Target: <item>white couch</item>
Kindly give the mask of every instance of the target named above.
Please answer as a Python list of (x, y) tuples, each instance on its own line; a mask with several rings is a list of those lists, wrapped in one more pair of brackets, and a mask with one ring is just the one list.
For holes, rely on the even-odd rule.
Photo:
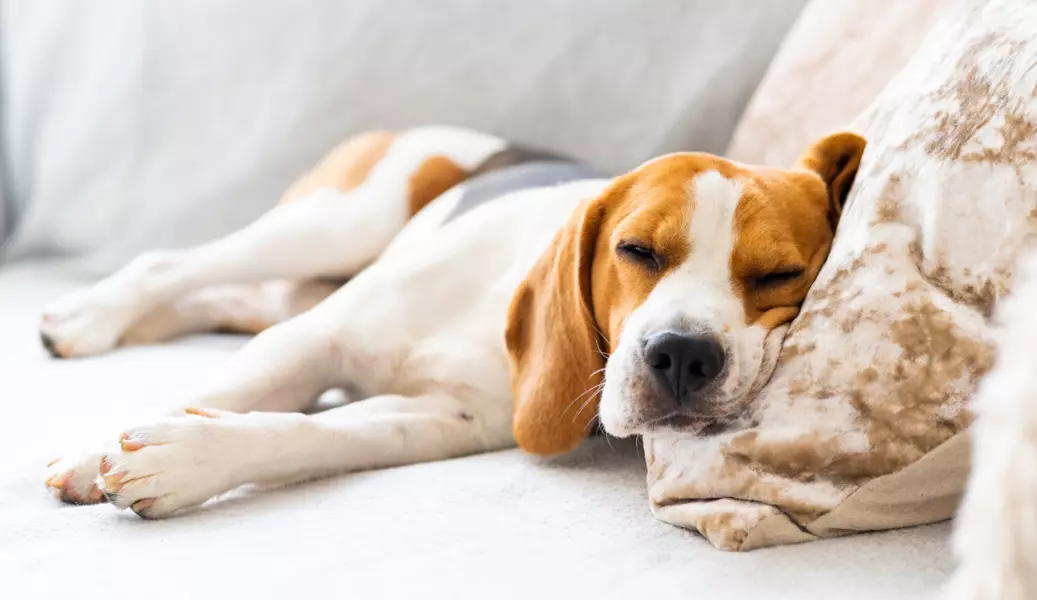
[(132, 0), (0, 0), (0, 89), (3, 98), (0, 197), (0, 393), (6, 413), (0, 428), (0, 598), (144, 598), (427, 597), (558, 598), (699, 597), (714, 599), (923, 598), (932, 595), (951, 569), (944, 525), (734, 555), (719, 552), (697, 536), (652, 520), (646, 503), (643, 457), (634, 443), (596, 438), (568, 457), (546, 461), (507, 451), (437, 463), (334, 478), (282, 490), (242, 489), (177, 518), (151, 523), (106, 505), (69, 508), (50, 498), (42, 483), (43, 466), (57, 455), (93, 441), (115, 415), (143, 415), (193, 388), (245, 340), (233, 336), (200, 336), (167, 346), (134, 348), (93, 359), (54, 362), (40, 349), (35, 326), (42, 305), (147, 247), (187, 245), (234, 229), (270, 205), (284, 186), (337, 139), (364, 128), (439, 121), (474, 126), (579, 155), (604, 168), (621, 169), (659, 152), (681, 148), (721, 151), (777, 45), (805, 0), (641, 3), (597, 0), (553, 0), (536, 4), (494, 0), (229, 1), (220, 3), (145, 3)]

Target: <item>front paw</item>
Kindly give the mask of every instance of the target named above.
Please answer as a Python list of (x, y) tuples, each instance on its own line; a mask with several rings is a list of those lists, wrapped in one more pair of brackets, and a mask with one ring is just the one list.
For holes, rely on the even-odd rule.
[(236, 439), (235, 427), (229, 422), (243, 416), (220, 411), (188, 409), (188, 416), (168, 419), (126, 431), (120, 438), (118, 450), (105, 454), (100, 460), (102, 491), (113, 505), (122, 509), (129, 508), (142, 517), (152, 519), (165, 517), (177, 511), (202, 504), (207, 500), (238, 485), (230, 476), (232, 467), (244, 460), (239, 455), (243, 448)]
[(97, 484), (101, 454), (88, 454), (71, 459), (57, 458), (48, 465), (45, 484), (54, 496), (63, 502), (71, 504), (94, 504), (105, 501), (104, 494)]

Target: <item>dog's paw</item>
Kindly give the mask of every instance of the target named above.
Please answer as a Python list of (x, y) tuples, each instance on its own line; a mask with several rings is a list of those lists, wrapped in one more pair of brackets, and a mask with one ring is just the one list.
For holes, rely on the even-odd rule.
[(130, 294), (107, 293), (103, 290), (91, 288), (71, 294), (48, 307), (42, 315), (39, 329), (42, 345), (53, 357), (66, 358), (93, 355), (108, 351), (116, 347), (125, 333), (139, 317), (140, 312), (135, 300)]
[(188, 409), (186, 417), (176, 417), (128, 430), (120, 437), (119, 450), (104, 454), (100, 459), (101, 487), (106, 497), (118, 508), (129, 508), (143, 518), (162, 518), (182, 509), (199, 505), (214, 496), (234, 488), (243, 483), (234, 479), (235, 469), (246, 463), (240, 453), (245, 449), (240, 442), (240, 428), (234, 423), (246, 416), (212, 410)]
[(101, 454), (86, 454), (70, 460), (59, 458), (53, 461), (48, 465), (45, 484), (54, 496), (63, 502), (71, 504), (94, 504), (105, 501), (104, 494), (97, 484)]
[(94, 355), (110, 350), (117, 346), (130, 328), (146, 314), (162, 303), (161, 296), (164, 282), (168, 282), (170, 271), (175, 270), (176, 260), (172, 253), (155, 251), (141, 255), (120, 271), (88, 288), (69, 295), (48, 307), (41, 316), (40, 333), (42, 344), (53, 356), (61, 358)]

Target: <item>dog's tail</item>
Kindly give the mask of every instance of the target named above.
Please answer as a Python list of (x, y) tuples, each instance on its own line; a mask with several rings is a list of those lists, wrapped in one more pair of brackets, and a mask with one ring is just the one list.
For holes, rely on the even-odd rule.
[(973, 467), (965, 498), (959, 512), (953, 544), (960, 565), (946, 588), (946, 600), (1037, 600), (1037, 251), (1019, 261), (1013, 292), (998, 308), (995, 318), (996, 364), (980, 385), (973, 406), (977, 418), (972, 427)]

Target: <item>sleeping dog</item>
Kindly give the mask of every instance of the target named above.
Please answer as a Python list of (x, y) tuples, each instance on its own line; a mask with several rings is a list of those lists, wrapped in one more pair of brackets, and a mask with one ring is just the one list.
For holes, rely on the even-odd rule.
[[(124, 344), (156, 342), (187, 333), (214, 330), (258, 333), (207, 386), (163, 419), (128, 428), (94, 453), (57, 459), (49, 467), (47, 485), (60, 499), (77, 504), (109, 500), (144, 517), (159, 518), (246, 483), (286, 483), (337, 473), (442, 459), (513, 446), (542, 456), (569, 451), (587, 436), (596, 417), (610, 435), (695, 436), (723, 430), (726, 420), (741, 413), (772, 372), (783, 335), (829, 251), (837, 221), (866, 142), (855, 134), (837, 133), (817, 141), (791, 170), (742, 165), (704, 153), (676, 153), (657, 158), (616, 179), (602, 177), (576, 162), (513, 147), (498, 137), (456, 128), (436, 127), (363, 134), (344, 143), (289, 189), (278, 206), (241, 231), (198, 248), (145, 254), (111, 277), (46, 309), (40, 326), (44, 346), (56, 357), (90, 356)], [(304, 414), (323, 392), (345, 386), (363, 399), (316, 414)]]

